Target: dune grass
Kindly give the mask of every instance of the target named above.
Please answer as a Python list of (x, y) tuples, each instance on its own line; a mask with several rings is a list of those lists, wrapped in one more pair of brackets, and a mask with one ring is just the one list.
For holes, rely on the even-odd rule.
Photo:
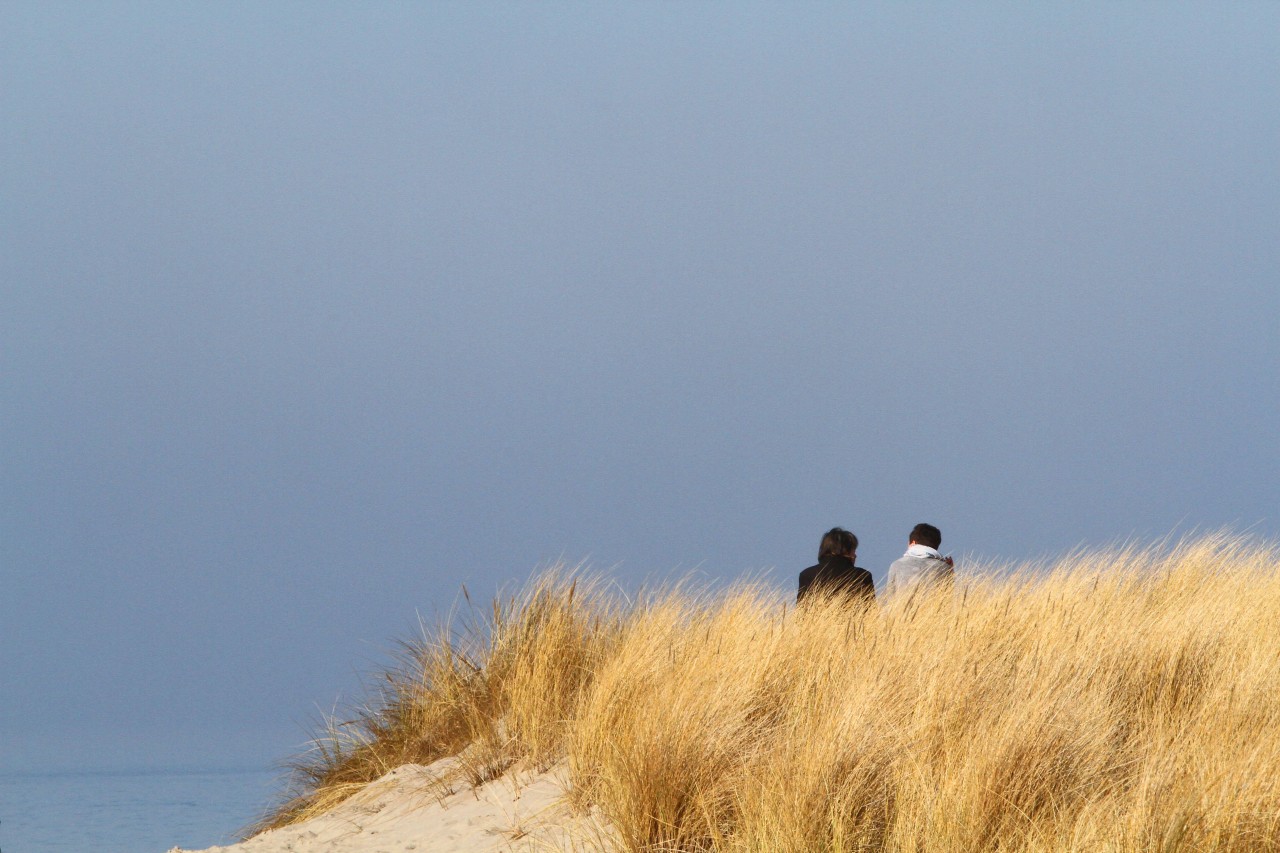
[(459, 754), (473, 785), (519, 766), (567, 763), (574, 802), (598, 809), (616, 831), (611, 844), (625, 851), (1280, 851), (1280, 550), (1224, 534), (1169, 545), (1076, 553), (1053, 564), (962, 573), (956, 585), (867, 608), (828, 599), (796, 611), (779, 591), (748, 583), (714, 593), (681, 584), (629, 600), (574, 572), (549, 571), (456, 638), (447, 628), (404, 649), (403, 666), (386, 676), (384, 692), (349, 723), (334, 726), (299, 765), (299, 788), (262, 828), (320, 813), (396, 765)]

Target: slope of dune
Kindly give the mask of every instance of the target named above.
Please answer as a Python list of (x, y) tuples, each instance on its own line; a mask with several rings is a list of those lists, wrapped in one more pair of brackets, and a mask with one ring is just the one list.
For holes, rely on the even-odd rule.
[[(485, 851), (568, 850), (580, 845), (580, 839), (599, 838), (606, 830), (592, 815), (575, 813), (564, 800), (563, 766), (540, 772), (511, 772), (474, 788), (455, 779), (453, 759), (443, 759), (428, 766), (406, 765), (393, 770), (330, 812), (293, 825), (271, 830), (236, 845), (208, 848), (201, 853), (400, 853), (411, 850), (420, 853), (481, 853)], [(178, 847), (169, 853), (184, 853)]]

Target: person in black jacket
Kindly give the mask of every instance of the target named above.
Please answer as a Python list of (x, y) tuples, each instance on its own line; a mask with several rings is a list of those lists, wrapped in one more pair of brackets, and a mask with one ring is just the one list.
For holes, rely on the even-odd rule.
[(800, 572), (797, 603), (802, 602), (807, 595), (814, 593), (841, 594), (853, 601), (872, 603), (875, 599), (874, 583), (870, 572), (854, 565), (858, 543), (857, 537), (852, 533), (837, 527), (827, 532), (822, 539), (819, 552), (819, 563)]

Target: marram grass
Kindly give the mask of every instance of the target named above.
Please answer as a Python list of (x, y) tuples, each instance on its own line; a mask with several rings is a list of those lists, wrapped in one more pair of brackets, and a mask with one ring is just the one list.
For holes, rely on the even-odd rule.
[(296, 793), (260, 829), (316, 815), (399, 764), (458, 755), (467, 781), (476, 785), (511, 768), (567, 764), (574, 802), (598, 809), (616, 831), (608, 843), (624, 851), (1115, 851), (1280, 851), (1280, 550), (1230, 535), (1209, 535), (1173, 545), (1076, 553), (1055, 563), (993, 572), (962, 571), (955, 587), (867, 608), (827, 600), (798, 611), (778, 591), (750, 583), (714, 593), (680, 585), (632, 599), (611, 593), (602, 582), (571, 571), (548, 571), (466, 631), (445, 630), (404, 648), (402, 667), (386, 675), (384, 693), (347, 723), (334, 724), (299, 763)]

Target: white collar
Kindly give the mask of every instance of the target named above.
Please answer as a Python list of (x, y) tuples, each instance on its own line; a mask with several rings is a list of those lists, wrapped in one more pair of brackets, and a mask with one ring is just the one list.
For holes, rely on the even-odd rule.
[(913, 557), (925, 557), (937, 559), (942, 559), (941, 554), (935, 549), (918, 543), (910, 545), (904, 556)]

